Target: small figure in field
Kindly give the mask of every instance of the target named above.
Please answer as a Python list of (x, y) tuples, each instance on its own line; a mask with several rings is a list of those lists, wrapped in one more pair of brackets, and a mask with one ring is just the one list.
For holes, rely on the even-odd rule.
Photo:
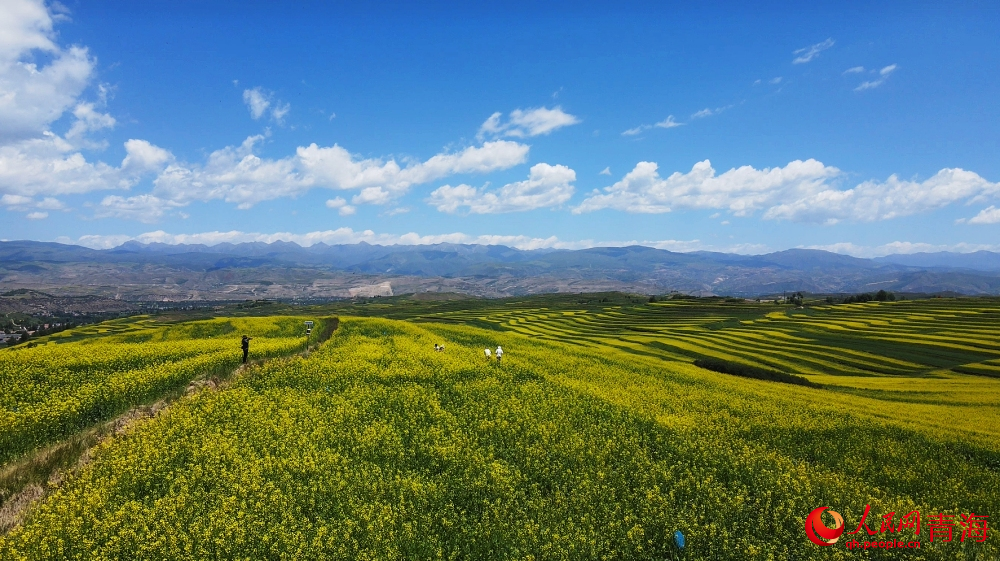
[(496, 358), (498, 364), (500, 363), (503, 355), (503, 351), (501, 347), (498, 345), (495, 352)]
[(241, 345), (243, 353), (242, 363), (245, 364), (247, 363), (249, 350), (249, 343), (252, 338), (248, 337), (247, 335), (243, 335), (242, 338)]
[(439, 345), (437, 350), (441, 352), (443, 352), (445, 348), (443, 344), (442, 344), (440, 345)]
[(491, 352), (489, 348), (485, 348), (487, 349), (484, 349), (485, 357), (488, 363), (491, 359)]
[(434, 350), (437, 351), (439, 351), (439, 345), (437, 344), (434, 345)]

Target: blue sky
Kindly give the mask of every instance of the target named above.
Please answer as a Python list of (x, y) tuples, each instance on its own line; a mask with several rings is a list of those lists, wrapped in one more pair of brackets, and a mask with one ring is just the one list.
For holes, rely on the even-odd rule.
[(246, 2), (51, 2), (0, 0), (0, 97), (0, 239), (58, 240), (105, 248), (127, 241), (197, 242), (290, 240), (302, 243), (501, 243), (526, 248), (638, 243), (680, 251), (704, 249), (753, 253), (812, 246), (865, 256), (914, 251), (1000, 249), (1000, 47), (1000, 9), (992, 3), (934, 4), (773, 4), (751, 10), (736, 2), (684, 7), (652, 3), (615, 6), (439, 3), (391, 5)]

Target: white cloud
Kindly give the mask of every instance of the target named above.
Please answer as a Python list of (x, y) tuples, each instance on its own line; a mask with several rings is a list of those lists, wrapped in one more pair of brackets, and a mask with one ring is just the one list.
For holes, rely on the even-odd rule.
[(0, 147), (0, 192), (29, 196), (76, 194), (99, 190), (129, 188), (136, 180), (135, 175), (128, 170), (111, 166), (102, 162), (89, 162), (65, 140), (51, 133), (47, 133), (42, 138), (21, 141)]
[[(87, 133), (108, 128), (113, 128), (117, 122), (111, 115), (95, 110), (94, 104), (81, 102), (73, 109), (73, 114), (76, 120), (65, 135), (67, 139), (76, 140), (85, 146), (90, 146), (94, 144), (81, 141)], [(97, 146), (104, 147), (103, 143)]]
[(122, 168), (139, 172), (148, 171), (154, 171), (162, 169), (164, 165), (173, 160), (172, 154), (168, 151), (152, 144), (145, 140), (135, 139), (130, 139), (124, 143), (127, 155), (122, 163)]
[(127, 198), (115, 195), (105, 197), (95, 209), (95, 218), (116, 218), (134, 220), (146, 223), (152, 223), (157, 221), (169, 211), (185, 205), (172, 201), (164, 200), (149, 194), (143, 194)]
[(991, 205), (983, 210), (974, 217), (967, 220), (967, 224), (993, 224), (1000, 223), (1000, 208), (998, 208), (994, 205)]
[(799, 55), (791, 61), (794, 64), (800, 64), (809, 62), (818, 56), (820, 52), (830, 48), (836, 43), (832, 38), (829, 38), (824, 41), (804, 48), (793, 51), (793, 55)]
[(47, 210), (65, 210), (66, 206), (63, 202), (53, 197), (45, 197), (40, 201), (35, 204), (35, 208)]
[(811, 159), (806, 161), (793, 161), (783, 168), (757, 170), (749, 166), (733, 169), (717, 177), (708, 160), (696, 163), (688, 174), (676, 172), (665, 178), (659, 177), (657, 163), (641, 162), (620, 181), (600, 192), (596, 191), (572, 211), (578, 213), (610, 208), (640, 213), (668, 213), (673, 207), (690, 208), (726, 208), (736, 215), (745, 215), (775, 203), (782, 195), (811, 192), (814, 185), (840, 172), (836, 168), (828, 167), (817, 161)]
[(260, 135), (249, 137), (238, 147), (229, 147), (213, 152), (203, 166), (177, 164), (168, 166), (154, 181), (154, 195), (180, 202), (220, 200), (238, 204), (240, 208), (248, 208), (259, 202), (284, 197), (296, 197), (313, 188), (360, 191), (351, 202), (355, 204), (385, 204), (407, 192), (412, 185), (425, 183), (455, 174), (484, 173), (509, 168), (524, 162), (530, 149), (527, 145), (502, 140), (487, 142), (478, 147), (469, 147), (459, 152), (438, 154), (423, 162), (418, 162), (402, 167), (394, 160), (359, 159), (340, 146), (320, 147), (315, 144), (298, 148), (295, 155), (275, 160), (261, 158), (254, 154), (255, 147), (264, 137)]
[(356, 211), (356, 207), (347, 204), (346, 200), (340, 197), (335, 198), (326, 201), (326, 207), (333, 209), (337, 209), (339, 214), (343, 216), (353, 215)]
[(19, 195), (5, 194), (0, 198), (0, 203), (9, 208), (18, 208), (33, 204), (34, 200), (33, 198)]
[(820, 222), (831, 224), (846, 220), (860, 222), (871, 222), (916, 214), (944, 207), (954, 203), (979, 201), (1000, 196), (1000, 183), (991, 183), (975, 173), (957, 168), (945, 168), (923, 182), (901, 180), (894, 174), (884, 182), (871, 180), (861, 183), (850, 189), (840, 190), (827, 185), (819, 185), (815, 191), (793, 200), (789, 199), (768, 209), (763, 218), (784, 219), (805, 222)]
[[(77, 101), (90, 79), (95, 63), (84, 48), (78, 47), (61, 48), (54, 42), (53, 19), (43, 3), (36, 0), (6, 0), (0, 3), (0, 143), (36, 138)], [(37, 52), (47, 64), (32, 62)]]
[(684, 125), (684, 123), (676, 122), (676, 121), (673, 115), (669, 115), (667, 118), (652, 125), (647, 124), (643, 124), (631, 129), (626, 130), (621, 133), (624, 136), (634, 136), (639, 134), (654, 127), (670, 129)]
[(892, 64), (881, 69), (878, 73), (878, 78), (864, 82), (854, 89), (856, 91), (861, 91), (876, 88), (883, 84), (888, 78), (897, 68), (897, 64)]
[(862, 66), (858, 66), (847, 69), (842, 73), (844, 74), (863, 73), (866, 69)]
[(559, 105), (551, 109), (542, 107), (525, 110), (517, 109), (510, 113), (506, 122), (502, 122), (502, 115), (499, 111), (494, 113), (481, 125), (478, 135), (479, 139), (489, 135), (496, 136), (500, 135), (520, 138), (546, 135), (561, 128), (582, 122), (578, 117), (564, 112)]
[(268, 97), (259, 86), (255, 88), (243, 90), (243, 99), (249, 110), (252, 118), (256, 120), (262, 117), (270, 105)]
[(48, 217), (48, 211), (55, 211), (66, 210), (66, 205), (61, 201), (53, 197), (46, 197), (39, 201), (31, 197), (17, 195), (5, 194), (0, 199), (0, 205), (4, 206), (6, 210), (26, 213), (26, 217), (30, 219), (39, 219)]
[(361, 192), (352, 198), (352, 203), (357, 205), (364, 204), (384, 205), (392, 200), (393, 196), (391, 192), (379, 186), (367, 187), (361, 190)]
[(783, 79), (781, 76), (780, 76), (772, 78), (767, 82), (772, 85), (777, 85), (781, 83)]
[(680, 123), (676, 122), (673, 115), (669, 115), (667, 118), (662, 121), (655, 123), (653, 126), (660, 128), (667, 128), (667, 129), (681, 126), (685, 123)]
[(265, 90), (259, 86), (251, 89), (245, 89), (243, 93), (243, 98), (244, 102), (247, 106), (251, 116), (254, 120), (258, 120), (262, 117), (270, 110), (270, 114), (273, 120), (279, 124), (283, 124), (285, 115), (290, 111), (290, 104), (277, 101), (273, 101), (275, 93)]
[(290, 103), (285, 103), (283, 104), (278, 104), (273, 108), (271, 113), (274, 120), (279, 124), (284, 124), (284, 117), (289, 113), (290, 109)]
[(605, 167), (600, 173), (599, 171), (599, 175), (605, 175), (609, 176), (612, 175), (610, 168), (611, 167)]
[(552, 207), (565, 203), (572, 197), (574, 190), (572, 183), (576, 178), (575, 171), (565, 166), (540, 163), (532, 166), (528, 180), (508, 184), (496, 191), (489, 191), (485, 188), (479, 189), (464, 184), (456, 186), (445, 185), (433, 191), (427, 201), (441, 212), (456, 213), (466, 207), (471, 214), (490, 214), (525, 211), (539, 208)]
[(835, 224), (842, 221), (869, 222), (916, 214), (960, 202), (976, 202), (1000, 196), (1000, 183), (991, 183), (974, 173), (960, 169), (944, 169), (923, 182), (901, 180), (894, 174), (884, 182), (867, 181), (845, 190), (835, 188), (833, 181), (843, 178), (840, 170), (811, 159), (806, 161), (793, 161), (783, 168), (756, 169), (747, 165), (717, 175), (708, 160), (695, 164), (689, 173), (675, 172), (665, 179), (659, 175), (657, 163), (641, 162), (620, 181), (602, 191), (596, 190), (572, 211), (577, 214), (608, 208), (638, 213), (662, 213), (677, 208), (727, 209), (735, 216), (744, 216), (762, 209), (764, 218), (828, 224)]
[[(80, 100), (80, 96), (90, 80), (95, 62), (82, 47), (62, 48), (55, 43), (53, 21), (65, 20), (64, 7), (57, 3), (49, 5), (56, 15), (51, 14), (42, 2), (27, 0), (0, 1), (0, 194), (6, 201), (16, 196), (30, 201), (15, 205), (22, 209), (64, 210), (65, 206), (56, 196), (131, 187), (147, 172), (156, 171), (156, 159), (149, 154), (169, 154), (145, 141), (131, 140), (126, 143), (126, 159), (119, 168), (102, 162), (89, 162), (77, 149), (82, 148), (104, 148), (107, 142), (87, 139), (89, 133), (115, 127), (116, 119), (97, 107), (104, 105), (113, 89), (103, 84), (98, 86), (97, 103)], [(73, 122), (63, 137), (53, 132), (48, 127), (70, 110)], [(38, 59), (45, 60), (45, 64), (33, 62)]]
[[(707, 117), (717, 115), (735, 106), (733, 105), (726, 105), (728, 106), (718, 107), (713, 109), (711, 108), (706, 108), (699, 111), (691, 115), (691, 119), (698, 119)], [(773, 81), (770, 83), (774, 83)]]

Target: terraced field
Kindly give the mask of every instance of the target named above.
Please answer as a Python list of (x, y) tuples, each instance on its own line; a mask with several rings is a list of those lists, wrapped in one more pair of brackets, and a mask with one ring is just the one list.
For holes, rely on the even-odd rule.
[[(1000, 379), (989, 374), (997, 359), (998, 300), (962, 299), (795, 308), (744, 302), (682, 300), (648, 303), (631, 296), (539, 296), (524, 300), (342, 305), (341, 311), (406, 319), (343, 317), (331, 339), (311, 355), (275, 359), (239, 372), (227, 387), (200, 389), (100, 445), (88, 465), (69, 475), (0, 541), (0, 558), (20, 559), (755, 559), (912, 559), (977, 561), (997, 558), (1000, 548), (991, 526), (983, 540), (963, 531), (962, 516), (1000, 513)], [(821, 505), (833, 507), (856, 533), (828, 548), (808, 542), (804, 529), (807, 514)], [(692, 363), (701, 357), (806, 376), (816, 387), (757, 380), (706, 370)], [(852, 539), (921, 541), (920, 549), (851, 551), (843, 545)], [(111, 334), (94, 333), (90, 344), (154, 343), (141, 325)], [(276, 320), (221, 318), (174, 325), (175, 334), (210, 333), (228, 322)], [(954, 517), (954, 540), (928, 540), (930, 516)], [(884, 516), (923, 515), (923, 528), (885, 531)], [(505, 348), (504, 363), (484, 360), (482, 348)], [(868, 506), (872, 537), (859, 525)]]
[(942, 376), (948, 371), (1000, 376), (1000, 301), (981, 299), (932, 299), (928, 300), (831, 305), (794, 308), (765, 305), (679, 300), (632, 306), (572, 309), (566, 305), (553, 309), (515, 305), (507, 309), (447, 311), (418, 315), (414, 320), (479, 325), (487, 324), (533, 337), (595, 347), (605, 347), (672, 360), (690, 361), (704, 356), (813, 376)]
[(902, 403), (922, 403), (919, 421), (905, 421), (901, 424), (917, 422), (928, 430), (963, 431), (963, 437), (986, 441), (1000, 437), (1000, 298), (947, 298), (831, 305), (823, 302), (801, 307), (710, 299), (679, 299), (653, 303), (613, 302), (608, 305), (569, 296), (555, 296), (545, 301), (536, 297), (475, 309), (461, 309), (453, 304), (411, 315), (413, 321), (476, 326), (522, 334), (537, 340), (557, 341), (597, 350), (615, 351), (672, 362), (690, 363), (699, 358), (711, 358), (799, 375), (823, 385), (828, 396), (832, 391), (855, 399), (856, 406), (890, 419)]

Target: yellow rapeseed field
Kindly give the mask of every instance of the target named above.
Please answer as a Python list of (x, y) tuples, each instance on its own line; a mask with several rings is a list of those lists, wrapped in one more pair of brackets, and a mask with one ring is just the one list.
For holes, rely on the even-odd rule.
[[(24, 524), (0, 540), (0, 559), (775, 559), (995, 559), (1000, 553), (997, 539), (953, 541), (930, 543), (924, 528), (921, 550), (851, 552), (842, 543), (826, 548), (808, 542), (802, 525), (811, 510), (826, 505), (843, 515), (852, 531), (869, 504), (869, 528), (889, 513), (998, 515), (1000, 502), (1000, 425), (997, 414), (998, 379), (923, 369), (925, 356), (888, 356), (877, 365), (886, 375), (849, 376), (863, 358), (880, 356), (877, 347), (857, 342), (843, 358), (844, 372), (807, 374), (831, 387), (813, 388), (733, 377), (695, 367), (673, 342), (658, 355), (655, 333), (688, 331), (687, 346), (699, 341), (710, 322), (694, 317), (675, 329), (661, 321), (649, 321), (648, 341), (615, 348), (608, 325), (643, 327), (626, 316), (609, 314), (603, 327), (589, 314), (566, 315), (536, 308), (530, 315), (511, 309), (510, 331), (447, 324), (344, 317), (331, 340), (307, 358), (276, 359), (241, 372), (226, 390), (198, 392), (99, 447), (92, 462), (34, 509)], [(736, 359), (755, 339), (735, 334), (712, 350)], [(795, 335), (787, 313), (751, 324)], [(485, 360), (483, 348), (504, 347), (503, 363)], [(564, 333), (542, 338), (546, 321), (557, 322)], [(686, 536), (683, 550), (675, 544), (677, 530)], [(803, 349), (819, 344), (798, 336)], [(809, 364), (793, 354), (788, 364)]]

